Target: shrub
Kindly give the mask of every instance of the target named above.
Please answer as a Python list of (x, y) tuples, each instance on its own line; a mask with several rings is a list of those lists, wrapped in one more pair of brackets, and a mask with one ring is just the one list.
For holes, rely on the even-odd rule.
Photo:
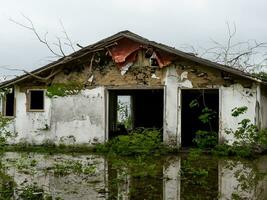
[(96, 151), (99, 152), (107, 152), (125, 156), (133, 155), (152, 154), (157, 154), (163, 153), (166, 149), (162, 142), (161, 136), (161, 132), (159, 130), (153, 129), (139, 129), (141, 128), (134, 130), (127, 135), (122, 135), (112, 139), (103, 145), (104, 144), (100, 144), (96, 145)]
[(218, 142), (218, 140), (217, 133), (212, 131), (205, 131), (199, 130), (196, 132), (196, 136), (193, 140), (193, 142), (195, 142), (197, 146), (198, 147), (202, 149), (208, 148), (212, 148), (216, 146)]

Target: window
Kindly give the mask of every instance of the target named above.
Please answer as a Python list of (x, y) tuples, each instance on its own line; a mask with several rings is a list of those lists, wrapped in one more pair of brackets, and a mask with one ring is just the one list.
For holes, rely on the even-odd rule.
[(32, 111), (44, 111), (44, 90), (39, 90), (35, 89), (33, 90), (29, 90), (28, 107), (29, 109), (27, 110)]
[(3, 116), (11, 117), (14, 116), (14, 102), (15, 104), (14, 97), (14, 90), (15, 89), (11, 88), (10, 87), (9, 92), (6, 93), (3, 99)]

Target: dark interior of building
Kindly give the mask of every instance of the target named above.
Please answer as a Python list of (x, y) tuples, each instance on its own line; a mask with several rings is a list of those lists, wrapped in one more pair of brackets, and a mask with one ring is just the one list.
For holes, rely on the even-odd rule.
[(5, 97), (5, 116), (14, 116), (14, 91), (13, 88), (11, 93), (7, 93)]
[(109, 90), (109, 137), (113, 137), (122, 134), (127, 134), (127, 130), (126, 130), (118, 126), (118, 97), (123, 95), (130, 96), (131, 100), (130, 105), (131, 111), (131, 123), (133, 129), (138, 128), (151, 128), (162, 129), (163, 125), (163, 106), (164, 102), (163, 93), (163, 89), (144, 89), (142, 90)]
[[(219, 110), (219, 91), (216, 89), (184, 89), (181, 94), (182, 98), (182, 108), (181, 119), (182, 143), (182, 147), (191, 147), (196, 145), (193, 141), (195, 137), (198, 130), (209, 131), (213, 131), (218, 133), (219, 124), (218, 120)], [(203, 123), (198, 117), (203, 114), (203, 109), (206, 107), (210, 109), (214, 112), (214, 116), (210, 121), (210, 123)]]

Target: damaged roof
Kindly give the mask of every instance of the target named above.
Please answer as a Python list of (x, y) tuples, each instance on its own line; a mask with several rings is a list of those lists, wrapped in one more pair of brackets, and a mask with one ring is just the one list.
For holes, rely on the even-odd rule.
[(243, 77), (248, 79), (266, 84), (267, 83), (259, 79), (254, 77), (250, 74), (234, 68), (224, 65), (202, 58), (196, 56), (192, 54), (181, 51), (169, 46), (149, 40), (127, 30), (125, 31), (121, 31), (116, 34), (81, 49), (65, 57), (59, 59), (42, 67), (25, 74), (17, 77), (13, 79), (0, 83), (0, 88), (8, 87), (28, 78), (33, 74), (36, 75), (47, 70), (55, 67), (83, 57), (91, 53), (106, 49), (107, 48), (116, 45), (116, 41), (121, 40), (119, 39), (125, 38), (129, 39), (147, 46), (153, 47), (160, 50), (165, 52), (182, 58), (203, 65), (218, 69), (235, 75)]

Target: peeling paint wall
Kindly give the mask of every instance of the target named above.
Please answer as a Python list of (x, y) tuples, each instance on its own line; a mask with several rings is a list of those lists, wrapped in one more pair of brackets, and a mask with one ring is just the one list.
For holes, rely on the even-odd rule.
[[(230, 135), (226, 134), (225, 130), (230, 129), (236, 130), (240, 121), (244, 119), (250, 119), (252, 123), (256, 124), (256, 112), (257, 88), (258, 87), (254, 86), (251, 88), (245, 88), (241, 85), (239, 84), (235, 84), (229, 87), (221, 87), (221, 105), (220, 120), (219, 118), (220, 124), (220, 138), (221, 142), (225, 141), (225, 140), (229, 142), (229, 144), (232, 144), (235, 140), (233, 135)], [(237, 117), (234, 117), (230, 114), (232, 113), (232, 109), (236, 107), (240, 107), (243, 106), (247, 106), (248, 108), (247, 112)]]
[(105, 141), (105, 105), (104, 88), (100, 86), (99, 88), (82, 90), (78, 95), (73, 95), (62, 97), (52, 98), (51, 113), (51, 131), (56, 141), (64, 143), (72, 143), (74, 138), (76, 143), (97, 143)]
[[(181, 143), (181, 89), (195, 89), (216, 88), (220, 90), (220, 124), (219, 126), (220, 130), (219, 137), (222, 142), (226, 138), (231, 144), (234, 140), (233, 136), (225, 135), (225, 129), (231, 128), (235, 130), (239, 121), (245, 118), (249, 118), (253, 123), (260, 123), (263, 127), (267, 127), (267, 95), (262, 88), (260, 89), (255, 86), (252, 81), (226, 73), (216, 69), (183, 60), (178, 59), (166, 68), (152, 67), (150, 62), (151, 60), (145, 56), (145, 50), (139, 50), (136, 55), (136, 59), (134, 63), (120, 68), (107, 55), (103, 55), (97, 60), (100, 62), (90, 62), (90, 60), (80, 60), (62, 67), (62, 71), (57, 74), (47, 83), (38, 83), (38, 81), (24, 81), (15, 89), (16, 107), (16, 116), (13, 123), (10, 125), (19, 135), (15, 142), (28, 142), (37, 144), (51, 141), (59, 143), (91, 143), (104, 142), (107, 128), (107, 100), (105, 94), (105, 88), (127, 87), (134, 89), (144, 87), (160, 87), (164, 86), (164, 121), (163, 139), (166, 144), (179, 147)], [(51, 98), (45, 97), (45, 112), (27, 112), (26, 107), (26, 93), (28, 88), (45, 88), (57, 83), (68, 84), (73, 83), (81, 85), (83, 89), (80, 93), (63, 97)], [(231, 110), (235, 107), (241, 106), (248, 106), (248, 112), (238, 118), (231, 117)]]
[(15, 130), (13, 130), (19, 134), (15, 142), (26, 142), (34, 144), (48, 143), (52, 142), (69, 144), (96, 143), (105, 141), (105, 109), (104, 88), (100, 87), (91, 90), (87, 89), (82, 91), (77, 95), (73, 95), (62, 97), (49, 98), (45, 96), (45, 112), (26, 112), (26, 93), (16, 90), (17, 107), (16, 112), (16, 117), (14, 122)]
[(178, 138), (177, 137), (177, 125), (178, 127), (177, 118), (177, 110), (178, 104), (177, 106), (178, 101), (177, 96), (177, 74), (174, 67), (170, 66), (167, 70), (165, 82), (166, 87), (165, 94), (165, 111), (164, 128), (163, 139), (165, 143), (169, 145), (176, 146)]
[(37, 144), (39, 144), (50, 138), (50, 135), (46, 133), (46, 127), (50, 127), (51, 104), (51, 100), (47, 97), (45, 97), (44, 104), (44, 112), (27, 112), (27, 101), (27, 95), (25, 90), (25, 92), (21, 92), (18, 87), (15, 89), (16, 107), (16, 116), (14, 120), (15, 132), (18, 133), (18, 137), (16, 138), (15, 142), (27, 142)]
[(262, 118), (261, 125), (262, 128), (267, 128), (267, 88), (262, 86), (261, 89), (261, 115)]
[[(166, 144), (181, 146), (181, 89), (193, 89), (218, 88), (220, 91), (220, 97), (219, 106), (220, 110), (219, 117), (219, 137), (220, 141), (228, 140), (230, 144), (235, 140), (233, 135), (226, 135), (225, 130), (230, 128), (234, 130), (237, 128), (238, 124), (242, 119), (246, 118), (250, 119), (252, 123), (256, 124), (260, 119), (257, 114), (257, 108), (256, 104), (263, 104), (267, 105), (264, 101), (267, 101), (263, 95), (261, 102), (258, 102), (259, 95), (257, 92), (257, 86), (253, 85), (251, 81), (240, 79), (235, 79), (234, 83), (230, 83), (233, 81), (224, 80), (220, 71), (201, 66), (188, 65), (185, 67), (178, 63), (178, 64), (168, 67), (165, 79), (165, 84), (166, 88), (165, 95), (165, 110), (164, 133), (164, 140)], [(233, 108), (247, 105), (248, 111), (239, 117), (232, 117), (231, 114)], [(266, 120), (266, 114), (262, 113), (262, 121)], [(259, 112), (266, 112), (264, 110)]]

